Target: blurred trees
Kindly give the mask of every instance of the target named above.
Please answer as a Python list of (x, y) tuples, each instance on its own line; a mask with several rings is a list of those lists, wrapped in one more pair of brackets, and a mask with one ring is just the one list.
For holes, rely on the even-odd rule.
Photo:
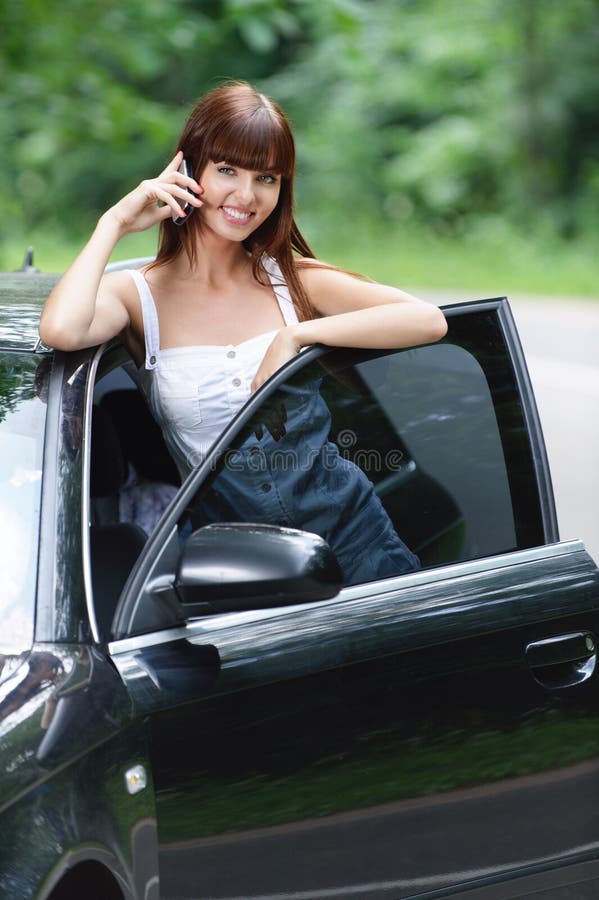
[(473, 215), (507, 214), (528, 225), (549, 216), (563, 233), (572, 234), (599, 210), (599, 4), (593, 0), (472, 0), (468, 3), (439, 0), (420, 2), (379, 1), (358, 6), (353, 27), (333, 30), (318, 22), (316, 41), (301, 51), (295, 60), (269, 82), (287, 107), (295, 109), (311, 170), (319, 166), (321, 182), (317, 189), (331, 192), (336, 202), (368, 204), (392, 218), (404, 220), (416, 216), (443, 227), (457, 228)]
[(300, 203), (302, 215), (323, 224), (342, 221), (421, 222), (458, 233), (476, 220), (507, 216), (527, 229), (548, 221), (565, 236), (575, 235), (595, 222), (599, 205), (599, 154), (597, 52), (599, 44), (599, 4), (594, 0), (407, 0), (59, 0), (0, 0), (0, 75), (3, 91), (0, 119), (3, 165), (0, 174), (0, 227), (5, 235), (22, 224), (24, 234), (39, 224), (87, 231), (97, 215), (140, 179), (157, 173), (174, 149), (177, 136), (192, 100), (224, 78), (246, 78), (281, 102), (295, 125), (300, 155)]

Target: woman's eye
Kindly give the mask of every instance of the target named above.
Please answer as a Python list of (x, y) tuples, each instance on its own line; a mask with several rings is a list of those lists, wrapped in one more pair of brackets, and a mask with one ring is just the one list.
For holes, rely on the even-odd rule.
[(229, 174), (234, 174), (234, 172), (233, 168), (226, 166), (222, 166), (218, 167), (218, 173)]
[(277, 182), (277, 177), (272, 175), (264, 174), (259, 176), (259, 180), (266, 184), (273, 184)]

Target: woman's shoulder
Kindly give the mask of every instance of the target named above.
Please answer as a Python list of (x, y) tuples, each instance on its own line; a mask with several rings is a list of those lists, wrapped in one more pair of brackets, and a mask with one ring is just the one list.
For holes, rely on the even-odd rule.
[(359, 279), (364, 279), (362, 275), (345, 269), (320, 259), (311, 257), (299, 257), (294, 260), (297, 275), (305, 289), (316, 286), (323, 285), (342, 284)]
[(318, 277), (319, 273), (334, 271), (341, 271), (329, 263), (314, 257), (295, 257), (294, 262), (296, 273), (300, 279)]
[(314, 257), (296, 256), (298, 257), (294, 257), (294, 262), (298, 268), (303, 268), (312, 266), (317, 267), (324, 267), (322, 266), (330, 267), (330, 264), (318, 259)]
[(127, 310), (130, 320), (134, 320), (140, 304), (140, 288), (136, 281), (135, 273), (130, 269), (122, 269), (106, 273), (102, 277), (98, 294), (98, 299), (101, 303), (110, 304), (119, 304)]
[(131, 269), (120, 269), (113, 271), (107, 272), (102, 276), (100, 284), (102, 288), (108, 291), (120, 294), (126, 294), (131, 292), (131, 289), (135, 290), (135, 283)]
[(140, 268), (126, 268), (108, 272), (103, 275), (100, 283), (102, 291), (117, 297), (123, 302), (127, 304), (133, 301), (138, 301), (140, 294), (145, 283), (149, 287), (146, 277), (146, 267)]

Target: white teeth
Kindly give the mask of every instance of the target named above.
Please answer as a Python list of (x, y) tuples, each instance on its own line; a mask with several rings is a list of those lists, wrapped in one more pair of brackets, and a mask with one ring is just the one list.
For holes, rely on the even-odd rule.
[(226, 214), (236, 219), (240, 220), (244, 220), (249, 219), (250, 213), (246, 212), (242, 212), (236, 209), (228, 207), (222, 207)]

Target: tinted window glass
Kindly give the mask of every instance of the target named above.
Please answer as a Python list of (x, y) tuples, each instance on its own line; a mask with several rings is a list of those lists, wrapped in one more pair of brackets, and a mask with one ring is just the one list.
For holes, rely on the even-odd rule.
[(0, 353), (0, 568), (2, 587), (0, 594), (0, 654), (12, 654), (21, 652), (30, 646), (33, 630), (42, 470), (42, 456), (45, 416), (44, 375), (50, 360), (24, 354)]
[(182, 526), (195, 528), (212, 521), (256, 521), (295, 527), (319, 533), (329, 542), (341, 562), (347, 584), (376, 579), (418, 568), (497, 554), (542, 542), (542, 529), (527, 430), (504, 342), (493, 314), (471, 314), (451, 328), (451, 338), (439, 344), (391, 353), (333, 351), (288, 380), (263, 404), (199, 491)]

